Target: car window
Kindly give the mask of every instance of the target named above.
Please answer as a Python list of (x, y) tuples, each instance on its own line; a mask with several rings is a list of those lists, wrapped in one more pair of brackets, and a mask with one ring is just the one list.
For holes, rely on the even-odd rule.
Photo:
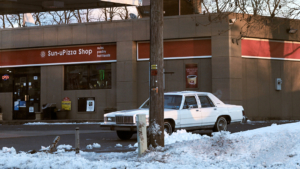
[[(182, 96), (180, 95), (164, 95), (164, 108), (167, 109), (174, 109), (178, 110), (180, 107), (182, 99)], [(150, 100), (149, 100), (140, 108), (150, 108)]]
[(185, 98), (185, 102), (183, 108), (184, 109), (188, 109), (190, 105), (192, 105), (194, 109), (195, 108), (198, 108), (198, 105), (196, 100), (194, 96), (186, 96)]
[(208, 96), (198, 96), (200, 101), (201, 105), (202, 108), (211, 107), (215, 107), (213, 103)]

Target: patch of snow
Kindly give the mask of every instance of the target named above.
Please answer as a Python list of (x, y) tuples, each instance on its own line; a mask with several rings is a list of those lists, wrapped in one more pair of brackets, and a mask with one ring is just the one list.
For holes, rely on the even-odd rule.
[(86, 146), (86, 149), (93, 149), (93, 146), (90, 144)]
[(61, 149), (70, 150), (72, 149), (72, 146), (71, 145), (67, 145), (63, 144), (58, 146), (57, 145), (57, 149)]
[(7, 147), (3, 147), (2, 150), (3, 154), (4, 153), (16, 154), (16, 151), (14, 147), (9, 148)]
[(64, 153), (65, 151), (65, 149), (57, 149), (57, 153)]
[(162, 133), (160, 130), (161, 126), (160, 125), (156, 123), (156, 121), (153, 122), (153, 124), (152, 122), (148, 128), (148, 132), (153, 135), (158, 135), (156, 134), (161, 135)]
[(30, 123), (26, 123), (22, 125), (67, 125), (82, 124), (100, 124), (100, 122), (83, 122), (79, 123), (73, 122), (63, 122), (53, 123), (39, 122), (28, 122)]
[(45, 146), (41, 146), (40, 152), (41, 151), (46, 151), (50, 150), (50, 146), (46, 147)]
[(133, 147), (130, 143), (128, 146), (128, 148), (134, 148), (134, 145)]
[(122, 147), (122, 145), (120, 144), (116, 144), (115, 148), (116, 147)]
[(100, 148), (101, 146), (101, 145), (97, 143), (93, 143), (93, 148)]
[(134, 146), (135, 147), (137, 148), (138, 147), (138, 143), (135, 143)]

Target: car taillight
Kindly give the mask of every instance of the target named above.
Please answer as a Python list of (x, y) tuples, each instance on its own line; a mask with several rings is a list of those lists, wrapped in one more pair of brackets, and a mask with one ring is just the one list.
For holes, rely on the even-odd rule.
[(245, 116), (245, 113), (243, 109), (242, 114), (243, 112), (243, 116)]

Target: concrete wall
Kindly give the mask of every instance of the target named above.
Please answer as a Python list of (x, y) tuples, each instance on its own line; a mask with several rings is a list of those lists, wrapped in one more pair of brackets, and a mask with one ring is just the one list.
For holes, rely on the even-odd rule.
[[(168, 72), (168, 74), (165, 74), (165, 92), (176, 91), (191, 90), (195, 91), (212, 92), (212, 78), (211, 59), (188, 59), (186, 60), (165, 60), (164, 64), (165, 66), (165, 72)], [(137, 65), (138, 72), (137, 75), (137, 81), (138, 91), (137, 89), (138, 96), (138, 100), (137, 102), (139, 107), (149, 96), (149, 62), (145, 61), (140, 61)], [(198, 88), (194, 89), (187, 89), (185, 81), (186, 80), (185, 71), (185, 64), (190, 64), (192, 63), (198, 65)]]
[[(300, 103), (299, 105), (300, 97), (300, 62), (288, 61), (269, 60), (257, 59), (243, 59), (243, 99), (244, 97), (243, 105), (246, 111), (247, 116), (252, 120), (300, 120)], [(281, 91), (275, 91), (275, 79), (280, 78), (283, 80), (282, 89)]]
[[(57, 103), (57, 108), (61, 109), (61, 102), (65, 97), (69, 97), (72, 103), (71, 110), (68, 115), (68, 118), (73, 119), (103, 119), (104, 109), (107, 108), (116, 108), (116, 63), (112, 63), (112, 89), (87, 90), (64, 90), (64, 66), (47, 66), (41, 67), (41, 104), (50, 103)], [(95, 112), (78, 112), (78, 97), (95, 97)]]
[[(232, 43), (231, 48), (232, 53), (236, 53), (238, 57), (235, 62), (229, 64), (234, 69), (239, 70), (236, 74), (239, 78), (242, 74), (242, 83), (239, 82), (234, 84), (240, 92), (242, 87), (242, 104), (244, 107), (246, 115), (252, 120), (287, 120), (300, 119), (300, 105), (298, 104), (300, 96), (300, 87), (299, 80), (300, 82), (299, 70), (300, 62), (296, 61), (271, 60), (259, 59), (241, 58), (241, 43), (236, 43), (236, 40), (242, 37), (246, 37), (262, 39), (272, 39), (281, 41), (285, 40), (294, 41), (300, 41), (300, 33), (292, 34), (287, 34), (287, 29), (291, 27), (300, 30), (300, 22), (296, 20), (289, 20), (277, 18), (255, 17), (251, 16), (251, 24), (248, 27), (246, 22), (250, 16), (248, 15), (238, 15), (234, 14), (229, 16), (229, 18), (238, 18), (237, 22), (231, 27), (231, 39), (233, 39), (235, 43)], [(280, 78), (283, 80), (282, 91), (275, 91), (275, 78)]]

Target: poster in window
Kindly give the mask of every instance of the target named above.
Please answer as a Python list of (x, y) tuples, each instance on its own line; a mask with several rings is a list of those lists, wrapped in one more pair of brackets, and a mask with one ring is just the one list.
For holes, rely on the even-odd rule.
[(26, 101), (20, 101), (19, 103), (19, 107), (25, 108), (26, 106)]
[(30, 113), (34, 113), (34, 107), (32, 105), (30, 108), (29, 106), (29, 111)]
[(86, 111), (89, 112), (93, 112), (94, 110), (94, 105), (95, 101), (93, 100), (87, 100)]
[(14, 101), (14, 109), (15, 111), (19, 111), (19, 101)]
[(198, 69), (197, 64), (186, 64), (185, 66), (186, 70), (185, 68), (186, 74), (186, 88), (198, 88)]

